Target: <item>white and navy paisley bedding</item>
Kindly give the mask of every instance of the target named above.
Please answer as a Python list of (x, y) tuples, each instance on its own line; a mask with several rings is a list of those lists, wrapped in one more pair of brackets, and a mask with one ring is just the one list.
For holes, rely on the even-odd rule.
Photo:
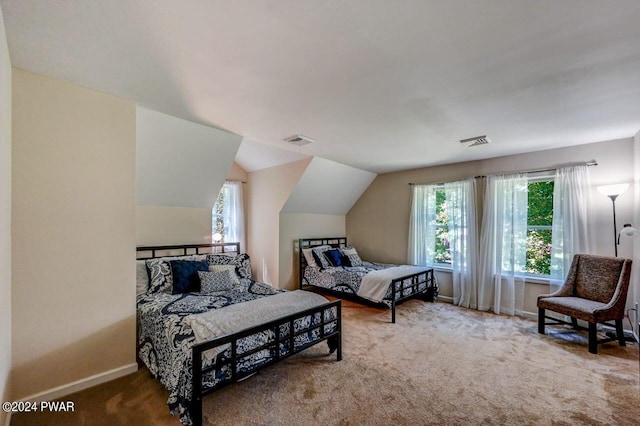
[[(362, 282), (362, 278), (368, 273), (372, 271), (384, 269), (400, 265), (375, 263), (371, 262), (363, 261), (361, 266), (343, 266), (323, 268), (310, 266), (305, 267), (303, 279), (303, 284), (326, 288), (336, 292), (357, 295), (359, 289)], [(387, 307), (391, 307), (392, 291), (391, 285), (382, 301)], [(396, 289), (396, 300), (404, 296), (409, 296), (412, 292), (411, 288), (406, 288), (401, 293), (398, 286)], [(428, 284), (424, 275), (421, 277), (423, 281), (419, 283), (418, 287), (421, 292), (426, 290)], [(405, 288), (411, 284), (411, 278), (405, 281)]]
[[(243, 278), (239, 286), (235, 286), (232, 290), (206, 294), (196, 293), (171, 294), (162, 292), (140, 295), (137, 300), (138, 332), (139, 356), (152, 373), (170, 392), (168, 403), (171, 413), (179, 416), (182, 423), (188, 425), (192, 423), (189, 411), (192, 395), (192, 347), (196, 341), (193, 330), (185, 319), (188, 315), (201, 313), (214, 309), (221, 309), (227, 306), (284, 292), (266, 284)], [(242, 358), (238, 366), (238, 374), (249, 373), (257, 367), (266, 363), (275, 355), (272, 350), (264, 350)], [(269, 331), (247, 337), (240, 341), (237, 349), (239, 354), (273, 340), (275, 332)], [(230, 367), (226, 365), (203, 376), (203, 388), (208, 388), (230, 379)], [(294, 345), (297, 349), (319, 339), (319, 330), (315, 328), (314, 332), (304, 333), (294, 338)], [(303, 326), (320, 322), (320, 314), (294, 322), (294, 329), (298, 330)], [(219, 353), (213, 363), (230, 357), (230, 349)], [(289, 353), (289, 343), (286, 339), (280, 348), (280, 356)], [(280, 336), (288, 336), (289, 328), (288, 324), (280, 328)], [(327, 313), (329, 318), (334, 319), (336, 313), (332, 310)], [(333, 322), (333, 326), (325, 326), (325, 332), (331, 332), (335, 326)], [(205, 366), (213, 364), (205, 358)]]

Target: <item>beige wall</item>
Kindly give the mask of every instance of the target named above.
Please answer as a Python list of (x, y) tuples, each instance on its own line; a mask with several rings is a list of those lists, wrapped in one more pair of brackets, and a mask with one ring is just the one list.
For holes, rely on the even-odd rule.
[[(463, 179), (479, 175), (546, 168), (571, 163), (597, 160), (598, 166), (590, 168), (592, 191), (591, 214), (590, 223), (596, 254), (613, 255), (613, 230), (611, 201), (597, 192), (596, 185), (633, 181), (633, 139), (617, 140), (470, 162), (452, 164), (379, 175), (346, 216), (346, 225), (349, 242), (357, 247), (363, 258), (383, 262), (403, 263), (407, 261), (408, 229), (410, 206), (410, 183), (431, 183)], [(631, 222), (633, 211), (633, 190), (620, 196), (616, 202), (618, 225)], [(442, 273), (438, 273), (444, 296), (452, 296), (449, 277)], [(619, 255), (630, 257), (632, 252), (631, 244), (619, 246)], [(535, 303), (528, 300), (524, 310), (535, 311)], [(546, 286), (531, 286), (534, 293), (546, 290)]]
[[(11, 186), (12, 179), (11, 174), (11, 81), (12, 73), (2, 14), (0, 9), (0, 401), (10, 400), (11, 392), (10, 381), (11, 359), (11, 326), (12, 322), (11, 289)], [(7, 415), (4, 411), (0, 411), (0, 424), (4, 424)]]
[(346, 236), (346, 215), (306, 214), (280, 213), (279, 230), (279, 287), (291, 290), (298, 288), (299, 282), (299, 273), (298, 252), (293, 250), (299, 238), (326, 237)]
[(67, 83), (14, 69), (13, 78), (13, 164), (12, 233), (13, 299), (12, 384), (13, 398), (21, 398), (123, 367), (135, 365), (135, 158), (136, 112), (134, 103)]
[(279, 283), (279, 216), (282, 208), (311, 160), (310, 158), (249, 173), (246, 186), (247, 214), (247, 251), (251, 257), (254, 277), (259, 280), (263, 280), (262, 267), (263, 261), (275, 286)]

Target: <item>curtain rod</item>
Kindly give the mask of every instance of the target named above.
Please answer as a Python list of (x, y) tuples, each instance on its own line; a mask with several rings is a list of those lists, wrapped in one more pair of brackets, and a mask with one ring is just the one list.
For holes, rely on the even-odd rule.
[[(574, 166), (583, 164), (589, 167), (593, 166), (597, 166), (598, 164), (596, 160), (585, 162), (573, 163), (566, 165), (543, 169), (537, 169), (521, 171), (514, 172), (500, 173), (495, 173), (491, 175), (498, 175), (514, 173), (539, 173), (558, 170), (557, 168)], [(442, 185), (449, 182), (438, 182), (436, 183), (429, 183), (429, 185)], [(486, 177), (486, 175), (478, 175), (473, 178), (481, 178)], [(410, 182), (409, 184), (410, 186), (417, 185), (423, 185)]]
[(234, 179), (225, 179), (225, 182), (239, 182), (243, 184), (244, 184), (248, 183), (245, 181)]

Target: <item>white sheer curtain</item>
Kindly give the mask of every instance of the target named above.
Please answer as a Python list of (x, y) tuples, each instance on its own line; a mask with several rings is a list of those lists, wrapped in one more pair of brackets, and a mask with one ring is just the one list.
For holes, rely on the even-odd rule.
[(411, 208), (408, 253), (408, 263), (415, 265), (432, 265), (434, 262), (435, 246), (436, 216), (436, 185), (412, 185), (412, 201)]
[(453, 303), (459, 306), (477, 308), (477, 302), (476, 270), (477, 258), (476, 191), (475, 179), (452, 182), (444, 184), (446, 198), (448, 224), (453, 286)]
[(574, 254), (589, 253), (590, 247), (588, 224), (589, 192), (590, 182), (588, 166), (584, 165), (556, 169), (554, 184), (552, 236), (551, 269), (551, 285), (561, 285), (564, 281), (569, 270)]
[(224, 240), (225, 242), (240, 242), (241, 246), (241, 250), (246, 251), (244, 225), (243, 191), (242, 182), (238, 181), (228, 181), (224, 184), (226, 191), (223, 203)]
[(512, 315), (522, 313), (524, 301), (524, 276), (526, 269), (526, 260), (528, 181), (525, 174), (512, 174), (514, 175), (491, 176), (487, 177), (482, 228), (479, 272), (478, 309), (483, 310), (493, 309), (495, 313), (504, 313)]

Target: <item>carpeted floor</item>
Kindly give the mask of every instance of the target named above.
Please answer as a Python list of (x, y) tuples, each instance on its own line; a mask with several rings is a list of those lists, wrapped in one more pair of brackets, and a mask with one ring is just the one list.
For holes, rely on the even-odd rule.
[[(390, 312), (343, 301), (343, 361), (336, 362), (323, 343), (264, 370), (255, 376), (207, 396), (204, 401), (205, 424), (228, 425), (472, 425), (640, 425), (640, 400), (638, 346), (619, 347), (616, 342), (600, 345), (598, 355), (589, 354), (585, 335), (550, 326), (546, 336), (537, 335), (537, 322), (459, 308), (445, 303), (433, 304), (410, 300), (399, 307), (397, 324), (389, 323)], [(168, 393), (144, 369), (136, 373), (64, 398), (75, 403), (75, 413), (35, 413), (13, 415), (11, 425), (179, 425), (178, 420), (169, 415), (165, 403)]]

